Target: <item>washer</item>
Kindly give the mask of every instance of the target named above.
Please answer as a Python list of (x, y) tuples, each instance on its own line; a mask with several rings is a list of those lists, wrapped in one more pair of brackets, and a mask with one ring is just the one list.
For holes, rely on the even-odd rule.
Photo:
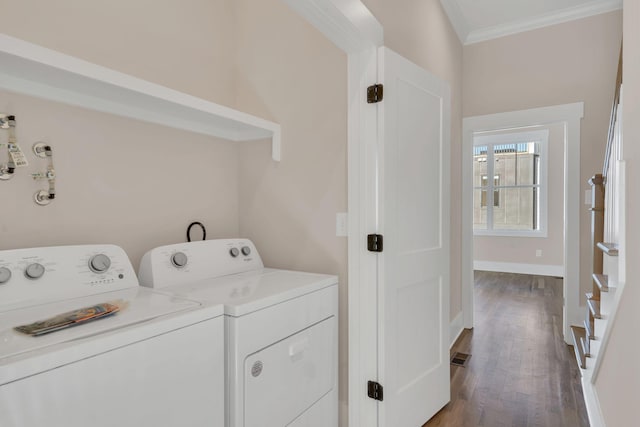
[(227, 425), (231, 427), (334, 427), (338, 425), (337, 395), (338, 336), (338, 278), (333, 276), (264, 268), (261, 258), (253, 243), (246, 239), (224, 239), (194, 242), (161, 247), (152, 250), (143, 257), (139, 273), (141, 284), (180, 297), (225, 304), (227, 364)]
[[(88, 245), (0, 251), (0, 425), (4, 427), (75, 426), (224, 426), (224, 326), (223, 307), (174, 297), (140, 287), (128, 257), (121, 248), (111, 245)], [(13, 328), (60, 314), (114, 300), (124, 300), (129, 306), (111, 316), (37, 337), (17, 333)]]

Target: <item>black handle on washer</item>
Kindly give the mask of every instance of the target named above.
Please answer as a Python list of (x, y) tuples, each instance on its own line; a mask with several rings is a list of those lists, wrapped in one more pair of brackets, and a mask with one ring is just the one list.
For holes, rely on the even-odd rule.
[(206, 240), (206, 229), (204, 225), (202, 223), (198, 222), (193, 222), (188, 226), (187, 233), (187, 241), (190, 242), (191, 242), (191, 235), (190, 237), (191, 230), (194, 225), (197, 225), (201, 227), (203, 233), (203, 237), (202, 240)]

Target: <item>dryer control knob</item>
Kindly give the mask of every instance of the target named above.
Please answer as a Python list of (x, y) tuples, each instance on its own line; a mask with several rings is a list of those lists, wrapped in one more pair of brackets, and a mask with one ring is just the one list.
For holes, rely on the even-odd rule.
[(111, 262), (110, 258), (106, 255), (102, 254), (99, 254), (92, 257), (89, 262), (89, 268), (95, 273), (104, 273), (111, 267)]
[(34, 263), (29, 265), (28, 265), (25, 270), (25, 276), (29, 279), (37, 279), (41, 278), (44, 274), (45, 270), (44, 266), (38, 263)]
[(235, 258), (239, 255), (239, 251), (238, 249), (234, 247), (235, 248), (231, 248), (229, 252), (232, 257)]
[(171, 262), (173, 266), (177, 268), (181, 268), (185, 266), (188, 262), (188, 258), (186, 254), (182, 252), (176, 252), (178, 253), (174, 253), (171, 257)]
[(251, 248), (247, 246), (243, 246), (241, 250), (242, 254), (246, 256), (250, 255), (251, 251)]
[(0, 284), (3, 284), (7, 282), (11, 279), (12, 274), (10, 270), (8, 268), (4, 267), (0, 267)]

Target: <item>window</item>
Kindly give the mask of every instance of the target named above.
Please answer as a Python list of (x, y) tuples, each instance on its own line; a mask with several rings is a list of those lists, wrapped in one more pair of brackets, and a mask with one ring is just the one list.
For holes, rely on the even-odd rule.
[(473, 158), (474, 196), (474, 233), (481, 235), (530, 236), (546, 237), (546, 185), (548, 130), (496, 134), (478, 134), (474, 136)]

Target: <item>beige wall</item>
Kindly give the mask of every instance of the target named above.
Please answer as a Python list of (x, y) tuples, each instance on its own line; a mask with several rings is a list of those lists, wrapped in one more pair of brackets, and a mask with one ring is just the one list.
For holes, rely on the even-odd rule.
[[(237, 167), (239, 147), (229, 142), (17, 95), (1, 93), (0, 111), (17, 114), (17, 138), (26, 152), (35, 141), (43, 140), (52, 144), (58, 179), (58, 198), (47, 208), (36, 206), (31, 199), (34, 192), (45, 183), (33, 183), (28, 174), (43, 169), (46, 164), (27, 153), (32, 165), (9, 182), (0, 183), (0, 196), (12, 203), (4, 205), (0, 221), (0, 249), (34, 246), (110, 242), (123, 246), (136, 267), (143, 253), (154, 246), (184, 241), (186, 226), (195, 219), (207, 224), (210, 237), (232, 237), (239, 232)], [(0, 0), (0, 5), (12, 14), (2, 14), (2, 32), (186, 92), (227, 104), (235, 101), (233, 53), (235, 49), (230, 10), (231, 0), (212, 1), (200, 0), (159, 2), (118, 0), (97, 4), (74, 0), (47, 2), (29, 0), (13, 3)]]
[(624, 101), (623, 121), (624, 159), (626, 163), (628, 190), (626, 194), (626, 231), (625, 235), (626, 271), (627, 284), (624, 289), (607, 349), (603, 357), (601, 369), (595, 385), (604, 418), (607, 426), (612, 427), (637, 425), (636, 397), (640, 388), (640, 365), (636, 363), (623, 363), (631, 356), (640, 354), (640, 342), (637, 338), (637, 330), (640, 323), (640, 288), (637, 283), (637, 279), (640, 275), (640, 265), (637, 261), (640, 250), (640, 224), (636, 219), (640, 217), (640, 199), (635, 184), (640, 182), (640, 148), (636, 142), (640, 139), (640, 37), (640, 3), (635, 0), (624, 0)]
[[(617, 11), (467, 46), (464, 49), (464, 104), (463, 111), (465, 117), (585, 101), (585, 112), (581, 128), (581, 189), (580, 200), (584, 200), (584, 191), (589, 189), (587, 181), (590, 176), (601, 171), (616, 74), (621, 38), (621, 12)], [(580, 265), (581, 285), (585, 292), (591, 287), (591, 255), (589, 214), (585, 205), (580, 218)]]
[[(516, 263), (521, 264), (563, 265), (563, 250), (564, 246), (563, 235), (563, 207), (564, 135), (564, 126), (559, 124), (540, 127), (540, 129), (549, 129), (548, 156), (548, 190), (547, 237), (518, 237), (474, 236), (474, 260), (480, 261)], [(542, 250), (542, 256), (537, 258), (535, 253), (538, 249)]]
[(340, 377), (341, 425), (346, 425), (346, 409), (348, 376), (347, 281), (347, 238), (336, 236), (336, 213), (347, 211), (347, 57), (344, 53), (287, 6), (282, 0), (235, 0), (238, 18), (236, 24), (238, 47), (237, 53), (238, 89), (237, 105), (241, 110), (271, 119), (281, 124), (283, 132), (282, 163), (274, 163), (270, 158), (270, 145), (258, 142), (243, 144), (240, 152), (239, 193), (240, 234), (254, 240), (268, 266), (338, 275), (340, 282)]
[(0, 22), (4, 33), (163, 85), (219, 103), (232, 106), (235, 98), (235, 76), (232, 58), (235, 51), (233, 24), (233, 0), (167, 0), (163, 1), (145, 0), (114, 0), (99, 2), (76, 0), (63, 0), (52, 2), (36, 0), (22, 0), (18, 2), (0, 0), (0, 9), (12, 11), (2, 15)]
[(461, 205), (462, 201), (461, 172), (462, 97), (462, 46), (441, 5), (439, 0), (363, 0), (364, 4), (369, 8), (383, 26), (385, 45), (449, 83), (452, 95), (451, 134), (451, 262), (450, 316), (452, 320), (462, 312), (461, 289)]
[[(12, 181), (0, 182), (0, 197), (4, 200), (0, 222), (0, 249), (92, 243), (114, 243), (125, 248), (136, 268), (145, 251), (156, 246), (184, 241), (186, 226), (195, 219), (207, 224), (209, 236), (232, 237), (238, 233), (238, 186), (236, 181), (228, 178), (236, 173), (239, 152), (233, 143), (163, 127), (0, 91), (0, 111), (14, 113), (17, 119), (16, 136), (30, 163), (28, 168), (18, 169)], [(47, 161), (34, 157), (30, 147), (38, 140), (52, 144), (54, 164), (57, 174), (57, 197), (48, 207), (40, 207), (33, 202), (33, 194), (38, 190), (47, 188), (47, 182), (34, 182), (29, 174), (46, 170)], [(6, 142), (7, 131), (0, 132), (0, 141)]]

